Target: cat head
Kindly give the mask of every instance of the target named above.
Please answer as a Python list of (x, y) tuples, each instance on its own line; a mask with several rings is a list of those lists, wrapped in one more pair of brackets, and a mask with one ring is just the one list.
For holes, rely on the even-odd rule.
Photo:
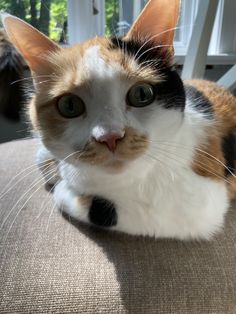
[(185, 96), (182, 82), (172, 65), (174, 51), (173, 46), (174, 30), (177, 23), (179, 12), (179, 0), (150, 0), (145, 7), (131, 28), (127, 35), (120, 38), (94, 38), (84, 43), (68, 48), (62, 48), (28, 24), (17, 18), (6, 14), (3, 19), (4, 26), (11, 40), (28, 62), (34, 78), (36, 92), (29, 109), (31, 119), (47, 148), (58, 158), (75, 164), (83, 162), (84, 164), (98, 166), (104, 169), (122, 169), (131, 162), (138, 160), (147, 154), (152, 148), (152, 143), (169, 137), (181, 123), (185, 101)]

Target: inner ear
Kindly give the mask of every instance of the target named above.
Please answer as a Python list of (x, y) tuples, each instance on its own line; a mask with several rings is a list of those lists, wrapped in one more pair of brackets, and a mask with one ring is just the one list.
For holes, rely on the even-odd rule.
[(126, 39), (140, 40), (145, 41), (149, 40), (156, 45), (162, 45), (164, 49), (172, 56), (174, 55), (173, 43), (175, 31), (179, 16), (180, 4), (180, 0), (150, 0), (146, 5), (134, 23), (130, 30), (126, 36)]
[(52, 41), (47, 37), (36, 29), (27, 23), (16, 17), (6, 14), (2, 14), (2, 21), (5, 29), (11, 41), (14, 45), (21, 53), (29, 64), (32, 71), (36, 73), (41, 73), (47, 65), (47, 58), (53, 53), (61, 49), (57, 44)]

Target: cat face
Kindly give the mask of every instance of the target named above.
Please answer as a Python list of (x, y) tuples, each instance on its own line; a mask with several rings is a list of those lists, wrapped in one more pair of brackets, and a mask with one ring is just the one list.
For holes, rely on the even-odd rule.
[[(130, 31), (124, 38), (118, 39), (95, 38), (83, 44), (65, 49), (59, 47), (44, 36), (25, 23), (13, 17), (5, 18), (5, 26), (14, 40), (16, 29), (21, 29), (19, 36), (22, 40), (28, 40), (19, 46), (19, 41), (15, 40), (18, 46), (29, 62), (34, 73), (36, 88), (36, 94), (30, 106), (30, 115), (34, 126), (39, 132), (45, 145), (58, 159), (64, 159), (76, 165), (82, 162), (108, 169), (123, 169), (131, 162), (144, 156), (152, 149), (152, 143), (170, 136), (181, 124), (185, 99), (183, 86), (181, 80), (172, 68), (173, 40), (173, 27), (176, 23), (178, 14), (178, 1), (172, 1), (173, 16), (169, 18), (167, 14), (164, 22), (157, 24), (153, 22), (150, 33), (150, 15), (153, 10), (158, 10), (162, 1), (151, 0)], [(33, 39), (35, 53), (30, 53), (32, 43), (29, 39), (29, 33)], [(19, 27), (12, 30), (12, 25), (18, 23)]]
[[(39, 89), (33, 104), (34, 108), (33, 118), (36, 126), (40, 129), (44, 141), (49, 149), (59, 158), (63, 158), (77, 151), (69, 160), (74, 163), (78, 161), (108, 167), (119, 167), (125, 162), (130, 161), (137, 158), (145, 152), (148, 146), (148, 130), (146, 126), (148, 118), (147, 111), (151, 112), (151, 107), (155, 107), (153, 100), (148, 111), (146, 107), (138, 108), (130, 106), (127, 98), (130, 90), (139, 84), (145, 88), (146, 80), (149, 84), (153, 83), (138, 72), (138, 65), (128, 61), (124, 63), (122, 52), (111, 48), (109, 40), (94, 39), (84, 45), (62, 51), (58, 54), (53, 56), (52, 61), (54, 70), (54, 77), (51, 81), (47, 82)], [(48, 96), (46, 103), (44, 98), (45, 92)]]
[[(83, 45), (60, 51), (53, 55), (50, 60), (50, 66), (53, 70), (53, 75), (39, 85), (38, 92), (32, 105), (34, 109), (31, 116), (37, 129), (39, 129), (45, 145), (59, 158), (63, 159), (70, 155), (68, 161), (74, 164), (78, 161), (107, 168), (122, 168), (130, 162), (146, 154), (151, 146), (151, 142), (163, 137), (164, 133), (170, 128), (176, 127), (181, 121), (184, 98), (181, 82), (176, 73), (161, 59), (163, 51), (155, 51), (158, 57), (158, 62), (148, 64), (152, 55), (147, 55), (144, 60), (138, 60), (139, 56), (146, 51), (147, 47), (138, 51), (143, 44), (137, 41), (135, 50), (130, 53), (128, 46), (132, 43), (127, 40), (116, 45), (114, 40), (96, 38)], [(119, 47), (127, 45), (125, 51)], [(158, 66), (161, 61), (162, 66)]]

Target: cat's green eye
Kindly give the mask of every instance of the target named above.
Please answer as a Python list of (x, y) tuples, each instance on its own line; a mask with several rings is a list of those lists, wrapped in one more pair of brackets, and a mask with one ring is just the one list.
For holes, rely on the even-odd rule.
[(75, 95), (71, 94), (69, 95), (65, 95), (59, 98), (57, 102), (57, 107), (59, 112), (63, 117), (68, 118), (73, 118), (81, 116), (85, 111), (85, 105), (82, 99)]
[(138, 107), (144, 107), (149, 105), (154, 101), (155, 97), (155, 92), (153, 86), (147, 83), (139, 83), (132, 86), (127, 95), (127, 101), (129, 106)]

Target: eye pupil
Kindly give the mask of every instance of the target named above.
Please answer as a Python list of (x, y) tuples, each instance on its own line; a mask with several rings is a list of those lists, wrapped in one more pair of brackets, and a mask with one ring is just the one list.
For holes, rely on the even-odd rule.
[(58, 99), (57, 106), (59, 113), (65, 118), (73, 118), (81, 116), (85, 111), (85, 105), (82, 99), (75, 95), (65, 95)]
[(146, 94), (143, 88), (140, 88), (139, 93), (140, 91), (140, 100), (143, 101), (145, 100), (146, 96)]
[(134, 85), (129, 91), (127, 95), (127, 100), (129, 105), (135, 107), (144, 107), (150, 104), (154, 101), (155, 97), (154, 89), (152, 85), (146, 83), (140, 84), (141, 83)]
[(74, 112), (74, 106), (72, 100), (70, 99), (68, 103), (68, 109), (70, 112)]

